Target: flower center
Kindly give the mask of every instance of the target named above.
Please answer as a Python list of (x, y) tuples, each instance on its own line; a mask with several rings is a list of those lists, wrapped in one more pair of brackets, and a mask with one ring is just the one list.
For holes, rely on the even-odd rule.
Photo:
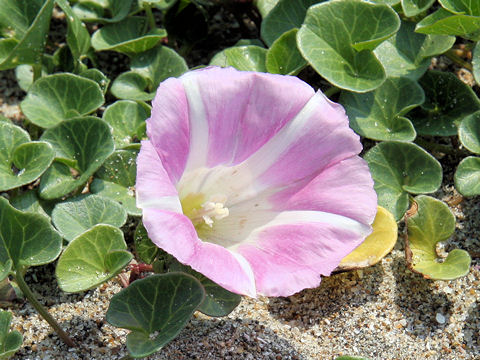
[(229, 215), (229, 209), (225, 205), (227, 198), (222, 195), (216, 195), (212, 196), (205, 202), (205, 194), (189, 194), (181, 200), (183, 213), (190, 219), (197, 230), (206, 230), (213, 227), (215, 221), (225, 218)]

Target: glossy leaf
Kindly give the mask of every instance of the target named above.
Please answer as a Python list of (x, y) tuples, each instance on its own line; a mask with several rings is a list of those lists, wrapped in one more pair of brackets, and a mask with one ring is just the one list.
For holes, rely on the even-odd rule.
[(120, 227), (124, 225), (127, 219), (127, 215), (124, 209), (119, 204), (112, 200), (95, 195), (86, 195), (69, 199), (56, 205), (52, 213), (52, 220), (54, 225), (66, 240), (71, 241), (81, 234), (98, 224), (108, 224), (116, 227)]
[(280, 0), (253, 0), (254, 4), (257, 8), (262, 18), (265, 18), (270, 11), (274, 8), (279, 1)]
[(98, 51), (111, 50), (123, 53), (131, 56), (153, 48), (162, 38), (166, 37), (167, 33), (164, 29), (155, 29), (149, 32), (144, 33), (146, 19), (139, 17), (129, 17), (122, 21), (117, 23), (106, 25), (95, 32), (92, 36), (92, 46)]
[(80, 235), (70, 242), (60, 257), (56, 269), (56, 275), (59, 286), (64, 292), (78, 292), (87, 290), (95, 287), (107, 281), (117, 275), (131, 260), (134, 257), (126, 250), (127, 246), (124, 240), (123, 233), (120, 229), (109, 225), (99, 224)]
[(36, 266), (46, 264), (55, 260), (60, 253), (62, 240), (60, 235), (56, 232), (46, 217), (38, 214), (22, 212), (12, 207), (5, 198), (0, 197), (0, 263), (5, 263), (10, 259), (12, 260), (15, 270), (30, 266)]
[(402, 8), (404, 12), (404, 14), (408, 17), (412, 17), (417, 15), (427, 10), (432, 6), (435, 1), (436, 0), (401, 0)]
[(447, 136), (456, 135), (457, 131), (457, 125), (467, 116), (480, 109), (480, 102), (471, 88), (460, 80), (452, 73), (436, 71), (428, 71), (420, 80), (420, 84), (424, 90), (425, 94), (425, 103), (407, 115), (413, 120), (412, 121), (418, 134), (424, 135)]
[(298, 29), (295, 28), (283, 34), (274, 42), (269, 50), (268, 50), (266, 58), (266, 68), (268, 72), (286, 75), (294, 75), (301, 71), (306, 66), (307, 62), (302, 56), (297, 47), (296, 36)]
[(141, 222), (140, 222), (137, 227), (135, 231), (134, 237), (136, 254), (137, 254), (141, 261), (147, 264), (152, 264), (156, 257), (159, 252), (159, 248), (151, 241), (145, 228)]
[(389, 7), (385, 5), (352, 0), (340, 0), (314, 5), (308, 10), (305, 20), (297, 35), (298, 44), (300, 51), (304, 57), (319, 74), (338, 87), (358, 92), (364, 92), (372, 90), (381, 85), (385, 79), (385, 72), (381, 64), (372, 51), (382, 42), (394, 34), (400, 28), (400, 20), (394, 11)]
[(106, 316), (107, 321), (114, 326), (128, 329), (132, 331), (127, 337), (127, 346), (130, 356), (137, 358), (144, 357), (156, 352), (177, 336), (180, 331), (184, 328), (196, 309), (204, 299), (205, 295), (202, 285), (192, 276), (182, 273), (157, 274), (134, 282), (127, 288), (112, 297)]
[(95, 177), (90, 186), (92, 192), (102, 196), (116, 201), (121, 204), (130, 215), (137, 216), (141, 216), (141, 210), (136, 207), (135, 189), (136, 171), (136, 158), (139, 151), (133, 150), (117, 150), (107, 159), (99, 170), (95, 173)]
[(245, 46), (236, 46), (228, 48), (216, 54), (211, 60), (210, 65), (225, 67), (231, 66), (242, 71), (252, 71), (267, 72), (266, 64), (267, 50), (261, 47), (252, 45), (247, 45)]
[(348, 270), (366, 267), (374, 265), (383, 259), (394, 247), (396, 243), (398, 235), (398, 226), (392, 213), (391, 213), (379, 205), (376, 216), (372, 225), (373, 231), (354, 251), (342, 259), (342, 260), (336, 270)]
[(287, 0), (280, 0), (263, 19), (261, 26), (261, 36), (267, 45), (271, 46), (275, 40), (279, 38), (284, 33), (294, 28), (299, 28), (303, 22), (308, 8), (314, 4), (323, 2), (325, 0), (299, 0), (295, 1)]
[(480, 84), (480, 45), (477, 43), (474, 48), (473, 52), (472, 61), (473, 70), (473, 74), (478, 85), (479, 82)]
[(66, 40), (67, 38), (67, 43), (74, 57), (78, 59), (83, 55), (87, 54), (91, 44), (90, 40), (90, 36), (88, 31), (85, 26), (82, 22), (74, 12), (67, 1), (68, 0), (56, 0), (56, 2), (61, 9), (65, 13), (68, 26)]
[(424, 102), (424, 96), (422, 88), (414, 81), (407, 78), (388, 78), (380, 87), (371, 92), (361, 94), (349, 92), (343, 92), (339, 101), (345, 106), (350, 122), (350, 127), (359, 134), (365, 137), (377, 140), (398, 140), (411, 141), (415, 139), (416, 133), (412, 123), (402, 115)]
[(403, 21), (399, 30), (396, 34), (378, 46), (374, 52), (377, 57), (380, 61), (385, 69), (387, 77), (407, 77), (416, 80), (424, 74), (430, 65), (432, 56), (441, 54), (451, 48), (455, 41), (455, 37), (451, 36), (437, 35), (427, 35), (415, 33), (415, 23)]
[(457, 15), (441, 8), (436, 11), (425, 18), (417, 24), (416, 31), (420, 33), (428, 34), (449, 35), (456, 35), (471, 39), (472, 40), (478, 40), (480, 37), (480, 15), (475, 16), (467, 15)]
[(397, 221), (404, 215), (409, 206), (408, 193), (416, 194), (423, 193), (430, 193), (436, 191), (440, 186), (442, 179), (442, 169), (440, 163), (427, 152), (415, 144), (404, 142), (393, 141), (391, 142), (383, 142), (378, 144), (367, 152), (364, 158), (367, 161), (373, 177), (375, 184), (374, 186), (378, 196), (378, 204), (384, 207), (393, 214)]
[(458, 130), (459, 138), (463, 146), (473, 153), (480, 154), (480, 111), (478, 111), (464, 118), (460, 125)]
[(13, 36), (8, 38), (0, 39), (0, 70), (4, 70), (14, 68), (21, 64), (30, 64), (32, 65), (41, 63), (42, 56), (47, 37), (52, 12), (54, 4), (54, 0), (2, 0), (0, 3), (0, 30), (3, 28), (9, 28), (13, 30)]
[(176, 261), (169, 265), (169, 271), (179, 271), (193, 276), (198, 280), (199, 280), (203, 287), (206, 295), (204, 300), (199, 306), (197, 310), (209, 316), (216, 317), (220, 317), (228, 315), (231, 312), (237, 307), (241, 300), (241, 296), (225, 289), (209, 279), (200, 273), (197, 272), (190, 267), (181, 264), (177, 261)]
[(39, 177), (45, 172), (52, 162), (54, 158), (54, 151), (50, 144), (43, 142), (30, 142), (30, 136), (22, 128), (6, 122), (0, 122), (0, 191), (6, 191), (30, 183)]
[(128, 14), (131, 8), (133, 0), (81, 0), (76, 3), (73, 9), (77, 16), (82, 20), (89, 22), (95, 22), (114, 23), (123, 20)]
[(12, 317), (11, 313), (7, 311), (0, 310), (0, 359), (7, 359), (11, 357), (21, 346), (23, 341), (23, 337), (19, 331), (10, 331), (10, 325)]
[(458, 14), (466, 14), (476, 16), (480, 16), (480, 2), (468, 0), (438, 0), (442, 7), (451, 12)]
[(45, 210), (42, 205), (39, 199), (35, 190), (29, 190), (14, 197), (10, 201), (11, 205), (18, 210), (25, 212), (37, 213), (45, 216), (48, 218), (50, 218), (49, 214)]
[(140, 54), (132, 59), (131, 66), (132, 71), (124, 73), (115, 79), (112, 85), (111, 91), (117, 98), (143, 101), (152, 100), (156, 90), (160, 82), (170, 77), (178, 77), (187, 71), (188, 67), (184, 59), (173, 50), (164, 46), (159, 46), (144, 53)]
[(106, 108), (103, 114), (102, 119), (108, 123), (112, 128), (116, 148), (121, 148), (132, 143), (135, 138), (138, 140), (142, 138), (145, 134), (145, 121), (150, 115), (150, 108), (144, 103), (140, 103), (132, 101), (122, 100), (123, 101), (118, 101)]
[(45, 128), (50, 128), (69, 118), (90, 114), (104, 103), (104, 99), (102, 91), (96, 82), (77, 75), (65, 73), (46, 76), (40, 79), (33, 84), (26, 97), (21, 104), (22, 110), (29, 120), (36, 125)]
[(93, 68), (85, 70), (79, 73), (79, 75), (85, 78), (95, 81), (100, 87), (104, 95), (106, 94), (110, 81), (110, 79), (105, 76), (100, 70)]
[(462, 195), (467, 196), (473, 196), (480, 195), (480, 157), (471, 156), (464, 159), (460, 162), (454, 176), (455, 187)]
[(57, 159), (53, 163), (51, 167), (42, 175), (40, 185), (40, 196), (45, 199), (52, 199), (60, 197), (69, 193), (85, 183), (92, 174), (101, 166), (103, 162), (114, 150), (114, 144), (109, 125), (97, 118), (90, 117), (78, 118), (63, 122), (53, 128), (46, 130), (40, 139), (50, 143), (56, 152)]
[(407, 219), (408, 231), (408, 240), (406, 244), (407, 262), (410, 268), (414, 271), (423, 274), (424, 277), (439, 280), (451, 280), (466, 275), (469, 271), (470, 264), (471, 260), (468, 252), (458, 249), (452, 250), (446, 258), (439, 257), (436, 250), (437, 243), (447, 240), (455, 232), (455, 218), (451, 211), (446, 204), (441, 201), (428, 196), (419, 196), (414, 199), (418, 207), (416, 213)]

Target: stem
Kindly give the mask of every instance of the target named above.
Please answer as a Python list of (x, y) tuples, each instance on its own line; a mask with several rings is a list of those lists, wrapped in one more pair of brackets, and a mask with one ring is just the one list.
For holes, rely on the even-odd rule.
[(23, 276), (18, 269), (15, 273), (15, 278), (18, 285), (22, 292), (32, 305), (37, 311), (50, 325), (67, 346), (71, 347), (75, 347), (76, 345), (74, 342), (60, 326), (56, 321), (40, 303), (36, 298), (33, 293), (25, 282)]
[(324, 91), (324, 95), (328, 97), (329, 98), (335, 94), (341, 91), (341, 89), (335, 86), (333, 86)]
[(150, 30), (152, 30), (156, 29), (156, 25), (153, 13), (151, 7), (151, 5), (147, 3), (144, 3), (144, 9), (146, 13), (149, 26), (150, 26)]
[(445, 57), (446, 56), (451, 60), (457, 64), (465, 68), (470, 71), (473, 71), (473, 69), (472, 65), (468, 62), (464, 60), (459, 56), (457, 54), (455, 50), (456, 49), (451, 49), (444, 53)]
[(36, 64), (32, 66), (33, 70), (33, 83), (37, 80), (42, 76), (42, 64), (40, 63), (41, 64)]

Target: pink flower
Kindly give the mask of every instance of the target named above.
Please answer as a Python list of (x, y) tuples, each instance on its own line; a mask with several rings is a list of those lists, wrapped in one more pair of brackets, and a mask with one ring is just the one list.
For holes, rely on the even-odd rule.
[(143, 141), (138, 160), (137, 189), (137, 204), (143, 211), (143, 221), (150, 238), (159, 247), (228, 290), (253, 297), (259, 294), (267, 296), (289, 296), (303, 289), (319, 286), (321, 275), (329, 275), (344, 257), (360, 244), (369, 233), (376, 211), (376, 196), (367, 164), (358, 155), (362, 148), (358, 137), (350, 128), (343, 108), (295, 77), (241, 71), (210, 67), (188, 73), (179, 78), (171, 78), (161, 83), (153, 103), (152, 116), (147, 121), (148, 141)]

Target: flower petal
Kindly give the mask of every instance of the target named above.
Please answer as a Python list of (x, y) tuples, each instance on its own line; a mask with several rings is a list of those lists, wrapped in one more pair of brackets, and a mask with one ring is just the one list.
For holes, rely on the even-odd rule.
[(190, 107), (191, 140), (190, 153), (187, 169), (192, 169), (203, 166), (212, 167), (223, 164), (228, 165), (238, 164), (247, 158), (259, 148), (284, 126), (287, 122), (293, 118), (314, 94), (313, 88), (295, 77), (239, 71), (232, 68), (226, 69), (212, 67), (190, 72), (180, 78), (184, 85)]
[(182, 214), (150, 208), (143, 210), (143, 222), (150, 238), (156, 245), (172, 255), (179, 261), (190, 266), (229, 291), (250, 296), (256, 298), (256, 292), (254, 276), (251, 268), (245, 259), (221, 246), (207, 242), (203, 242), (198, 238), (194, 227), (189, 219)]
[(182, 209), (176, 188), (172, 184), (168, 175), (156, 151), (150, 141), (142, 141), (141, 149), (137, 159), (136, 202), (137, 200), (137, 207), (144, 209), (150, 207), (154, 207), (158, 209), (169, 210), (182, 213)]
[(190, 136), (189, 111), (189, 107), (182, 83), (179, 79), (173, 78), (169, 78), (160, 84), (153, 101), (151, 117), (147, 121), (147, 134), (149, 139), (153, 144), (168, 175), (174, 184), (180, 179), (185, 167), (189, 151)]

